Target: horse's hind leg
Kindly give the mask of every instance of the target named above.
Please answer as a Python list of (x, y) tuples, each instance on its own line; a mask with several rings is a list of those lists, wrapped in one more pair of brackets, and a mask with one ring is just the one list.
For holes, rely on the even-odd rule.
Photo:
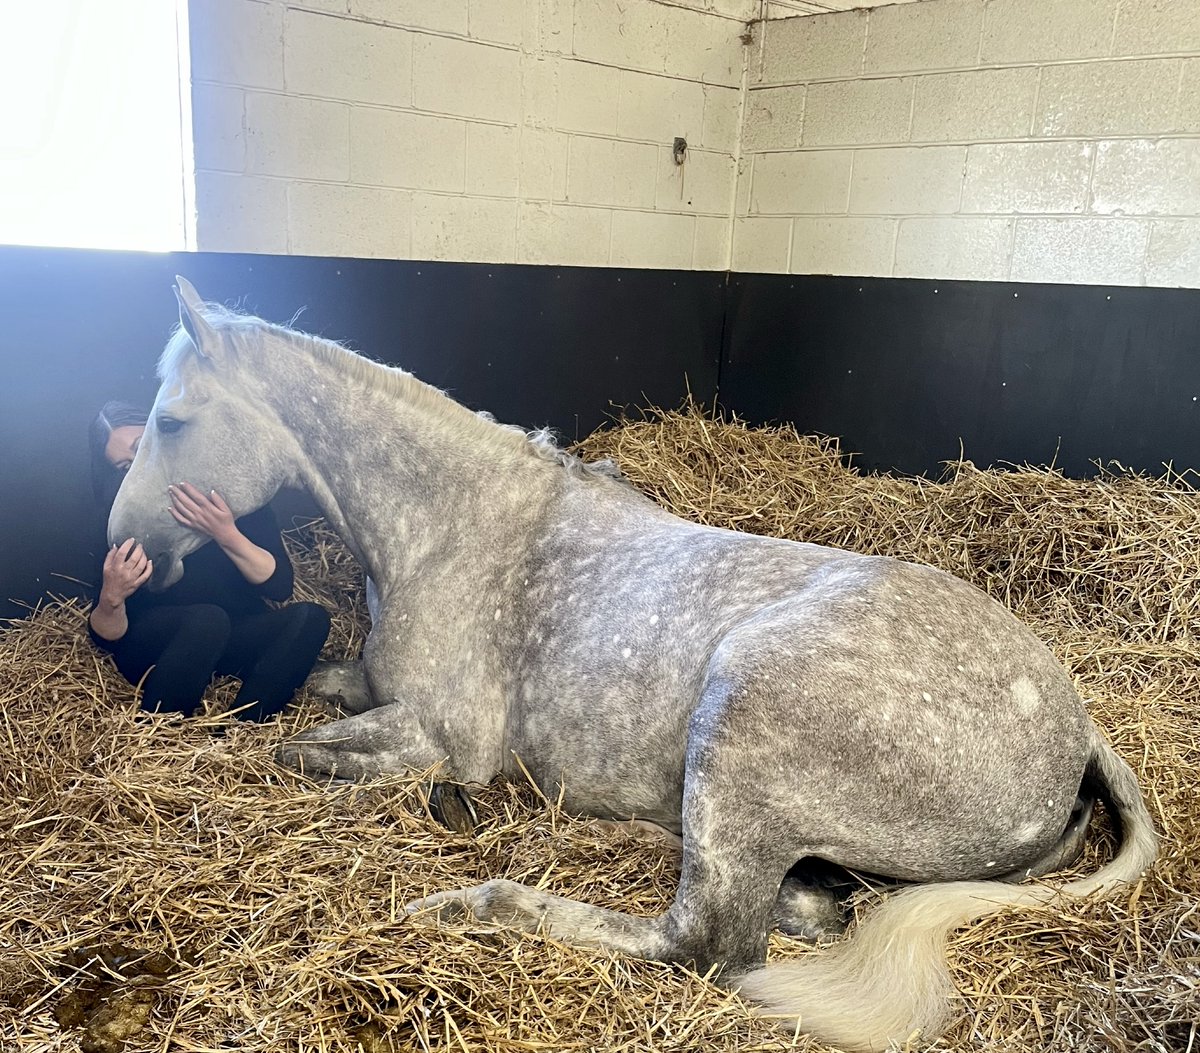
[(677, 896), (666, 913), (656, 918), (639, 917), (569, 899), (500, 878), (463, 890), (438, 893), (408, 904), (408, 912), (441, 925), (491, 923), (545, 935), (578, 946), (595, 947), (642, 958), (689, 963), (701, 971), (713, 966), (744, 968), (764, 961), (767, 936), (781, 875), (778, 868), (740, 867), (736, 846), (707, 852), (685, 847), (683, 871)]
[(1068, 823), (1061, 837), (1048, 851), (1027, 866), (997, 878), (1002, 881), (1017, 882), (1030, 878), (1037, 878), (1072, 866), (1082, 853), (1086, 843), (1087, 833), (1095, 802), (1094, 796), (1089, 792), (1082, 791), (1077, 798)]
[(735, 781), (723, 786), (704, 751), (689, 751), (683, 810), (684, 843), (679, 888), (670, 909), (657, 918), (638, 917), (560, 897), (507, 880), (494, 880), (468, 889), (439, 893), (408, 904), (409, 912), (440, 924), (487, 922), (544, 934), (571, 944), (597, 947), (644, 958), (690, 963), (702, 971), (714, 965), (740, 969), (762, 962), (782, 879), (795, 857), (780, 841), (768, 817), (750, 810)]
[(819, 859), (811, 858), (802, 860), (790, 869), (781, 886), (773, 914), (774, 926), (786, 934), (808, 940), (815, 940), (821, 937), (840, 934), (847, 926), (843, 907), (852, 885), (844, 870)]
[[(844, 903), (852, 888), (844, 870), (817, 858), (799, 861), (788, 873), (781, 885), (773, 912), (773, 926), (788, 935), (809, 940), (842, 933), (847, 925)], [(642, 820), (615, 820), (593, 819), (587, 825), (593, 829), (640, 842), (658, 842), (666, 853), (677, 854), (682, 852), (683, 838), (657, 824)]]

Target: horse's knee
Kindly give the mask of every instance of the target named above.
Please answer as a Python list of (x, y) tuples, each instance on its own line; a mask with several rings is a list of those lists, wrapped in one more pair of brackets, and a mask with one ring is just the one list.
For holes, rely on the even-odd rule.
[(350, 714), (358, 714), (373, 708), (373, 700), (370, 693), (362, 660), (345, 662), (317, 662), (305, 685), (309, 690)]

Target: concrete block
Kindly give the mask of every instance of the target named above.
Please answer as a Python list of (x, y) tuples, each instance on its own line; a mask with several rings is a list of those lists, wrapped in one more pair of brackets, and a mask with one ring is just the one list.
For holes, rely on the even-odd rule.
[(929, 75), (915, 78), (911, 139), (915, 142), (978, 141), (1028, 136), (1032, 122), (1039, 72), (1036, 67), (1016, 67)]
[(241, 172), (245, 169), (246, 148), (244, 130), (244, 93), (239, 89), (200, 83), (192, 83), (192, 118), (194, 161), (197, 169)]
[(1179, 131), (1192, 134), (1200, 133), (1200, 58), (1183, 60), (1176, 122), (1176, 126)]
[(291, 253), (301, 255), (404, 259), (410, 255), (411, 195), (408, 191), (330, 184), (296, 182), (288, 186), (288, 230)]
[(765, 35), (761, 69), (757, 68), (756, 47), (750, 50), (750, 84), (798, 83), (828, 78), (859, 76), (861, 71), (867, 31), (867, 14), (866, 10), (843, 13), (768, 21), (762, 29)]
[(730, 250), (731, 224), (728, 217), (697, 216), (692, 268), (700, 270), (726, 271), (730, 266)]
[(620, 0), (576, 0), (573, 36), (573, 49), (575, 56), (624, 68), (640, 69), (655, 72), (665, 72), (667, 65), (667, 25), (664, 6), (651, 3), (625, 3)]
[(850, 191), (849, 212), (862, 215), (951, 214), (959, 209), (966, 152), (963, 146), (944, 146), (940, 147), (890, 148), (855, 151)]
[(485, 41), (516, 46), (522, 44), (525, 18), (525, 0), (468, 0), (469, 35), (473, 38)]
[(247, 169), (251, 174), (287, 176), (303, 179), (345, 181), (350, 174), (349, 108), (343, 104), (297, 97), (249, 92), (246, 97), (246, 123)]
[[(617, 134), (622, 138), (669, 143), (678, 135), (693, 142), (702, 136), (705, 97), (703, 84), (631, 71), (620, 71), (615, 74), (618, 100)], [(614, 71), (609, 71), (610, 82)]]
[(1181, 69), (1179, 59), (1092, 62), (1049, 66), (1043, 69), (1035, 131), (1038, 135), (1091, 137), (1132, 134), (1144, 135), (1172, 131), (1178, 124), (1177, 97)]
[(345, 100), (395, 106), (409, 106), (412, 100), (412, 35), (403, 29), (302, 11), (288, 10), (285, 30), (285, 83), (289, 92)]
[(1143, 283), (1145, 259), (1150, 225), (1145, 221), (1094, 217), (1017, 219), (1010, 280), (1078, 284), (1138, 285)]
[(605, 266), (609, 263), (612, 211), (604, 208), (591, 208), (549, 203), (523, 201), (519, 204), (517, 262), (575, 266)]
[(617, 72), (608, 67), (570, 59), (562, 59), (557, 62), (558, 97), (556, 126), (567, 130), (608, 135), (616, 135), (619, 93)]
[(757, 17), (759, 13), (759, 0), (712, 0), (710, 6), (715, 13), (744, 22)]
[(414, 77), (413, 82), (414, 104), (418, 109), (515, 124), (521, 119), (521, 92), (520, 57), (517, 52), (474, 42), (423, 35), (414, 37), (413, 50)]
[(806, 87), (802, 85), (752, 90), (747, 93), (742, 146), (745, 152), (784, 149), (796, 149), (800, 146), (804, 115)]
[(805, 214), (844, 213), (848, 207), (853, 151), (812, 151), (793, 153), (763, 154), (755, 157), (749, 208), (755, 214)]
[(1118, 0), (1072, 0), (1068, 2), (1040, 0), (989, 0), (986, 6), (982, 38), (981, 59), (986, 64), (1048, 60), (1069, 60), (1108, 55)]
[(200, 251), (286, 254), (288, 250), (287, 231), (287, 181), (222, 173), (196, 172), (197, 247)]
[(538, 50), (545, 53), (569, 55), (573, 53), (574, 25), (574, 0), (527, 0), (531, 4), (536, 4), (536, 42)]
[(466, 152), (466, 124), (460, 121), (417, 114), (360, 107), (353, 110), (350, 123), (351, 157), (351, 182), (396, 188), (462, 192), (465, 187)]
[(1169, 139), (1165, 140), (1125, 140), (1101, 142), (1098, 147), (1092, 187), (1091, 212), (1109, 215), (1170, 215), (1192, 218), (1200, 213), (1200, 141), (1192, 139)]
[(769, 0), (766, 5), (765, 18), (769, 20), (792, 18), (802, 15), (814, 15), (827, 14), (834, 10), (843, 10), (848, 9), (843, 5), (838, 4), (836, 0), (831, 3), (808, 2), (808, 0)]
[(660, 11), (666, 25), (666, 72), (671, 76), (731, 87), (740, 87), (745, 54), (741, 39), (744, 29), (742, 24), (704, 12), (664, 5)]
[(194, 81), (213, 81), (250, 88), (283, 89), (283, 7), (249, 0), (192, 0), (189, 6), (189, 27), (192, 77)]
[(732, 269), (739, 272), (760, 273), (787, 273), (792, 231), (792, 220), (783, 218), (750, 218), (737, 218), (734, 223), (732, 250)]
[(570, 137), (564, 133), (542, 129), (526, 128), (521, 129), (519, 146), (520, 154), (519, 185), (520, 197), (525, 200), (543, 200), (564, 201), (567, 196), (567, 175)]
[(947, 216), (907, 218), (900, 221), (893, 274), (898, 277), (931, 278), (989, 281), (1001, 281), (1007, 278), (1014, 219)]
[(1146, 284), (1154, 286), (1200, 288), (1200, 220), (1192, 219), (1157, 220), (1152, 223), (1147, 261)]
[[(764, 155), (748, 155), (736, 159), (737, 174), (736, 179), (734, 216), (747, 216), (751, 210), (751, 191), (752, 187), (754, 163), (756, 156), (760, 158)], [(848, 175), (847, 177), (847, 194), (848, 192)]]
[(345, 15), (349, 12), (349, 0), (291, 0), (288, 7), (305, 9)]
[(358, 17), (409, 28), (467, 35), (469, 26), (468, 11), (468, 0), (348, 0), (350, 14)]
[(868, 74), (891, 73), (973, 66), (977, 64), (985, 0), (941, 0), (936, 4), (919, 3), (877, 7), (870, 14), (863, 69)]
[(1113, 55), (1147, 55), (1167, 53), (1194, 53), (1200, 51), (1200, 6), (1192, 0), (1127, 0), (1119, 6), (1113, 42)]
[(519, 192), (519, 131), (514, 127), (467, 123), (467, 136), (466, 194), (497, 197), (515, 197)]
[(891, 275), (897, 222), (892, 219), (849, 217), (797, 217), (793, 223), (790, 272), (801, 274), (826, 274), (860, 276), (886, 276)]
[(522, 53), (519, 57), (519, 66), (521, 82), (521, 102), (520, 107), (523, 124), (530, 127), (551, 128), (557, 124), (559, 97), (559, 72), (560, 60), (552, 56)]
[(615, 211), (612, 216), (612, 236), (610, 261), (613, 266), (644, 268), (691, 269), (695, 234), (695, 217), (662, 213), (647, 213), (631, 211)]
[(962, 206), (963, 213), (1081, 213), (1086, 205), (1088, 180), (1095, 148), (1093, 144), (1074, 142), (982, 144), (968, 147)]
[(654, 206), (657, 148), (651, 145), (579, 136), (571, 138), (567, 185), (567, 198), (574, 203), (650, 209)]
[(661, 147), (659, 157), (655, 204), (657, 210), (664, 211), (708, 213), (727, 217), (732, 206), (736, 170), (734, 160), (730, 155), (703, 151), (689, 150), (683, 166), (675, 164), (670, 147)]
[(738, 90), (707, 85), (703, 87), (704, 97), (703, 127), (700, 145), (708, 149), (733, 153), (736, 147), (741, 108), (741, 94)]
[(908, 139), (913, 95), (913, 78), (901, 78), (815, 84), (808, 88), (802, 141), (805, 146), (887, 143), (902, 143)]
[(449, 260), (468, 262), (516, 262), (516, 201), (434, 195), (418, 193), (413, 196), (412, 255), (414, 259)]

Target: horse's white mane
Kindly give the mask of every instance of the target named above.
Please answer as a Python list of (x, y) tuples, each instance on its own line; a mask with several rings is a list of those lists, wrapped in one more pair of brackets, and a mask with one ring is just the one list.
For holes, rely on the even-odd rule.
[[(624, 480), (617, 465), (609, 459), (589, 463), (562, 448), (550, 428), (527, 431), (516, 426), (499, 424), (490, 413), (472, 411), (441, 391), (399, 368), (374, 361), (338, 342), (265, 321), (257, 316), (239, 312), (217, 303), (204, 303), (203, 310), (205, 319), (213, 329), (227, 337), (226, 343), (235, 354), (262, 346), (265, 336), (273, 336), (298, 353), (308, 353), (346, 373), (365, 386), (393, 394), (398, 398), (453, 418), (460, 427), (466, 423), (484, 427), (493, 440), (502, 436), (542, 460), (557, 464), (576, 476)], [(160, 381), (166, 381), (197, 350), (183, 325), (177, 325), (158, 360), (157, 374)]]

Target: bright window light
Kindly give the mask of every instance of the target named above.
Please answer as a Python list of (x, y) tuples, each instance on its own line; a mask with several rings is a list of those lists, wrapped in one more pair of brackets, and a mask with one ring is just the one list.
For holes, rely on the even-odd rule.
[(188, 248), (191, 205), (190, 123), (186, 90), (186, 6), (184, 0), (0, 0), (0, 225), (0, 243), (162, 251)]

